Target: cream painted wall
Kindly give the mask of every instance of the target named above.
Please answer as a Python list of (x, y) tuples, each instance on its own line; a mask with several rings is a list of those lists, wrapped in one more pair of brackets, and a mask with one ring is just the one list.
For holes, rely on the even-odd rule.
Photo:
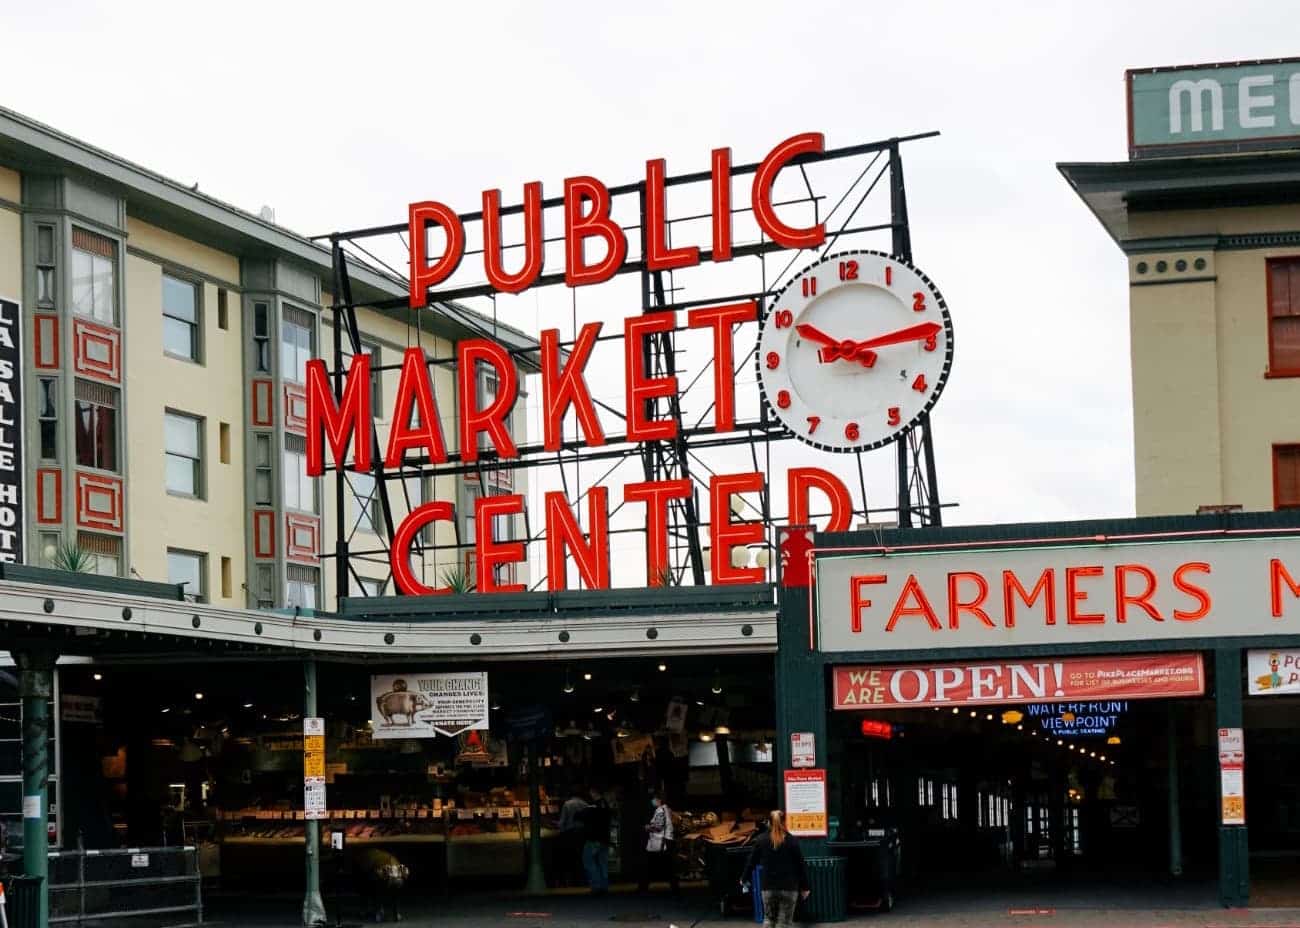
[(1129, 238), (1136, 239), (1167, 236), (1216, 234), (1225, 235), (1275, 231), (1294, 231), (1300, 221), (1300, 210), (1290, 205), (1194, 210), (1174, 210), (1166, 212), (1132, 212), (1129, 217)]
[[(245, 604), (245, 504), (243, 458), (243, 402), (239, 294), (229, 293), (229, 331), (217, 328), (217, 286), (203, 284), (203, 364), (196, 364), (164, 356), (162, 345), (161, 266), (130, 254), (126, 260), (126, 389), (127, 507), (131, 565), (147, 580), (167, 580), (166, 552), (169, 546), (207, 554), (207, 594), (212, 603), (241, 606)], [(203, 418), (205, 499), (193, 500), (167, 494), (164, 471), (164, 412), (169, 409)], [(196, 243), (184, 251), (176, 241), (155, 240), (167, 246), (168, 258), (193, 268), (213, 267), (213, 252)], [(228, 464), (219, 459), (220, 423), (229, 424), (230, 452)], [(222, 558), (231, 559), (231, 598), (222, 598)], [(223, 278), (231, 272), (228, 262), (220, 268)]]
[(22, 199), (21, 186), (21, 176), (19, 172), (8, 168), (0, 167), (0, 199), (6, 199), (14, 203), (20, 203)]
[(19, 302), (23, 301), (22, 278), (22, 246), (21, 237), (22, 223), (20, 214), (0, 207), (0, 295)]
[(128, 246), (179, 264), (235, 286), (241, 280), (239, 258), (146, 223), (132, 217), (127, 218)]

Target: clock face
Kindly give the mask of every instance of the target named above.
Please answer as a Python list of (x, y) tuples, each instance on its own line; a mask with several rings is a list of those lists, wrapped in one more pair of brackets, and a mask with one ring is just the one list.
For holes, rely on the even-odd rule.
[(923, 273), (901, 260), (879, 252), (858, 250), (828, 256), (801, 271), (778, 293), (761, 325), (757, 365), (760, 388), (771, 411), (796, 437), (820, 449), (841, 452), (870, 450), (889, 443), (918, 423), (937, 401), (950, 372), (953, 349), (951, 317), (940, 293)]

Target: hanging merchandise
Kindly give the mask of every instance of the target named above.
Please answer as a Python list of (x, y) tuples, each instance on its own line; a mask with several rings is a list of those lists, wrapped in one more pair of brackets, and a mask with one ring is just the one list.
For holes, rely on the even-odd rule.
[(686, 721), (687, 705), (685, 701), (675, 698), (668, 703), (664, 727), (668, 732), (679, 733), (684, 731)]

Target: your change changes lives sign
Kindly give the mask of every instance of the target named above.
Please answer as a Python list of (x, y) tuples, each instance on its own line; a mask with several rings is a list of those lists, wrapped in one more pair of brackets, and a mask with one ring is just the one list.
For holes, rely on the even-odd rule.
[(464, 673), (417, 673), (371, 676), (372, 736), (376, 739), (432, 738), (438, 735), (453, 736), (468, 730), (486, 730), (489, 726), (489, 704), (488, 675), (485, 671)]

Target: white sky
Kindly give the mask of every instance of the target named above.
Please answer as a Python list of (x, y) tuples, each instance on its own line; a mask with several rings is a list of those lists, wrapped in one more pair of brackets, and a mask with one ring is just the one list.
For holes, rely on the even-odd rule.
[[(950, 523), (1078, 518), (1133, 513), (1132, 442), (1124, 257), (1055, 170), (1056, 161), (1125, 159), (1123, 71), (1135, 67), (1295, 55), (1296, 7), (1290, 2), (897, 3), (612, 3), (220, 3), (196, 7), (172, 3), (7, 4), (0, 17), (6, 40), (4, 105), (245, 208), (273, 205), (280, 223), (305, 234), (402, 221), (411, 199), (440, 199), (463, 211), (476, 209), (485, 187), (500, 187), (513, 203), (524, 180), (540, 179), (556, 195), (565, 176), (589, 172), (611, 184), (637, 180), (648, 157), (666, 156), (670, 172), (707, 169), (709, 149), (729, 144), (736, 163), (758, 160), (779, 140), (800, 131), (824, 131), (829, 147), (938, 128), (944, 135), (905, 150), (915, 258), (945, 292), (956, 327), (955, 372), (935, 413), (941, 485)], [(620, 303), (594, 313), (614, 323), (638, 308)], [(533, 331), (542, 309), (507, 320)], [(800, 449), (793, 458), (823, 465), (828, 456)]]

